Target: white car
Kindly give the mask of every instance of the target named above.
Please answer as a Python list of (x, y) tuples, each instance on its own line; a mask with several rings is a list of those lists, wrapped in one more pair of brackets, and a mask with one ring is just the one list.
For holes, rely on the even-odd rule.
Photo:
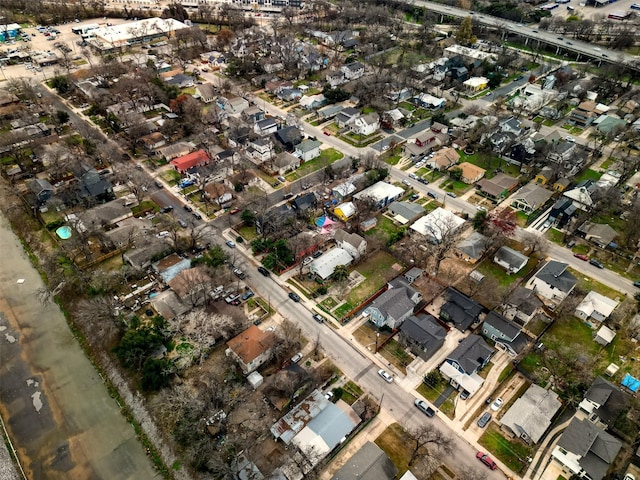
[(575, 142), (575, 138), (570, 135), (568, 135), (564, 138), (568, 141), (571, 142)]
[(492, 403), (491, 407), (490, 407), (492, 411), (497, 411), (503, 405), (504, 401), (499, 397)]
[(379, 369), (381, 370), (378, 370), (378, 375), (382, 377), (387, 383), (393, 383), (393, 376), (391, 375), (383, 369)]
[(297, 363), (303, 358), (303, 354), (300, 352), (296, 353), (291, 359), (292, 364), (293, 363)]

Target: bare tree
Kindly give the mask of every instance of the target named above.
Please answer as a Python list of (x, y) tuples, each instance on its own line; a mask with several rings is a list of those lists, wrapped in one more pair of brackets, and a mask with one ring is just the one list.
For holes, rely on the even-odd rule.
[(543, 235), (532, 232), (525, 231), (522, 235), (521, 241), (529, 250), (529, 254), (532, 255), (535, 253), (545, 254), (549, 247), (549, 242)]
[(411, 450), (411, 456), (408, 465), (411, 466), (419, 459), (423, 459), (427, 457), (435, 457), (442, 455), (450, 454), (453, 449), (453, 443), (452, 438), (430, 425), (423, 424), (409, 429), (407, 433), (409, 437), (409, 442)]

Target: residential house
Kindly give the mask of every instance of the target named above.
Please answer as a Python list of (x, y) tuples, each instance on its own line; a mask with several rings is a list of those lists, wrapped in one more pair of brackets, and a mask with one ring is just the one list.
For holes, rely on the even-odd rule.
[(594, 243), (601, 248), (604, 248), (610, 245), (618, 235), (618, 232), (608, 225), (604, 224), (593, 223), (589, 221), (587, 221), (577, 228), (577, 234), (585, 239)]
[(542, 301), (537, 297), (534, 291), (523, 287), (517, 287), (509, 296), (502, 306), (502, 314), (509, 320), (513, 320), (521, 325), (525, 325), (530, 321), (540, 312), (543, 305)]
[(484, 178), (477, 182), (476, 186), (477, 192), (495, 202), (497, 202), (505, 198), (517, 188), (519, 184), (519, 180), (503, 173), (500, 173), (490, 179)]
[(317, 208), (317, 199), (313, 191), (308, 193), (298, 195), (291, 203), (293, 209), (299, 212), (305, 212), (308, 210)]
[(399, 471), (384, 451), (373, 442), (367, 441), (358, 451), (349, 458), (346, 462), (334, 475), (331, 480), (389, 480), (395, 478)]
[(589, 126), (596, 118), (604, 112), (599, 110), (596, 103), (592, 101), (584, 101), (578, 105), (575, 109), (572, 110), (568, 121), (572, 124), (583, 128)]
[(365, 67), (362, 63), (358, 62), (355, 62), (341, 66), (341, 70), (344, 75), (345, 79), (349, 80), (355, 80), (362, 77), (365, 72)]
[(568, 178), (559, 178), (554, 182), (553, 186), (553, 190), (557, 192), (564, 192), (571, 182)]
[(353, 258), (346, 250), (340, 247), (331, 249), (323, 255), (309, 264), (309, 268), (310, 272), (323, 281), (331, 277), (334, 272), (336, 267), (343, 265), (348, 266), (353, 262)]
[(572, 200), (574, 205), (579, 209), (586, 212), (590, 211), (595, 202), (593, 196), (598, 187), (593, 180), (586, 180), (581, 182), (573, 189), (563, 192), (563, 196)]
[(486, 170), (471, 163), (467, 162), (464, 162), (459, 165), (451, 167), (450, 171), (453, 169), (460, 169), (461, 173), (460, 180), (467, 184), (472, 184), (480, 180), (485, 174)]
[(358, 212), (353, 202), (346, 202), (341, 204), (334, 208), (334, 215), (344, 222), (348, 222), (350, 218), (354, 216)]
[(80, 169), (83, 172), (79, 180), (78, 191), (80, 198), (94, 202), (103, 203), (111, 200), (115, 198), (112, 186), (109, 180), (107, 179), (96, 170), (85, 165), (82, 165)]
[(248, 101), (243, 98), (239, 97), (235, 97), (230, 99), (223, 99), (226, 100), (220, 107), (226, 112), (230, 114), (240, 114), (249, 107)]
[(533, 383), (521, 397), (516, 400), (507, 411), (500, 420), (501, 428), (516, 438), (520, 438), (528, 443), (537, 444), (551, 425), (553, 419), (562, 406), (558, 396), (553, 390), (543, 388)]
[(438, 322), (436, 318), (431, 315), (422, 313), (416, 316), (410, 316), (401, 324), (399, 340), (402, 345), (410, 350), (415, 355), (426, 361), (430, 358), (443, 346), (447, 332)]
[(534, 178), (534, 182), (538, 185), (545, 185), (550, 182), (556, 176), (553, 169), (551, 167), (545, 166), (540, 171)]
[(368, 114), (359, 116), (353, 120), (350, 126), (352, 131), (357, 134), (365, 136), (371, 135), (380, 129), (380, 118), (378, 114), (374, 112)]
[(295, 102), (301, 99), (303, 95), (301, 90), (296, 88), (283, 88), (278, 91), (277, 96), (282, 100), (286, 102)]
[(479, 335), (471, 334), (460, 342), (456, 348), (450, 353), (442, 364), (439, 369), (441, 373), (449, 382), (453, 387), (466, 393), (472, 397), (482, 386), (485, 380), (477, 373), (485, 366), (486, 366), (495, 352)]
[(511, 248), (503, 245), (495, 254), (494, 257), (493, 262), (506, 270), (508, 274), (513, 274), (517, 273), (526, 266), (529, 259), (528, 257)]
[(257, 106), (251, 106), (242, 112), (242, 118), (251, 125), (252, 125), (259, 121), (264, 119), (265, 115), (264, 111)]
[(247, 145), (247, 154), (256, 161), (260, 163), (270, 160), (274, 151), (274, 147), (270, 139), (262, 137), (249, 141)]
[(275, 118), (269, 117), (271, 118), (266, 118), (255, 123), (253, 129), (255, 134), (262, 136), (270, 135), (276, 132), (278, 128), (278, 124)]
[(513, 117), (508, 117), (510, 118), (505, 119), (500, 122), (500, 127), (502, 132), (515, 134), (515, 136), (519, 136), (523, 134), (525, 130), (523, 124), (517, 118)]
[(335, 117), (335, 122), (340, 128), (344, 128), (350, 125), (356, 118), (360, 116), (360, 112), (355, 108), (351, 107), (348, 107), (341, 110)]
[(448, 169), (459, 162), (460, 156), (457, 150), (451, 147), (447, 147), (439, 150), (434, 153), (433, 157), (427, 160), (426, 165), (430, 168), (440, 171)]
[(174, 159), (169, 162), (178, 171), (183, 174), (188, 170), (194, 167), (207, 165), (210, 161), (209, 155), (206, 151), (201, 149), (180, 157)]
[(227, 356), (231, 356), (239, 365), (244, 374), (247, 375), (255, 370), (268, 361), (271, 357), (272, 349), (276, 342), (276, 338), (273, 332), (261, 330), (256, 324), (251, 326), (227, 342)]
[(441, 108), (443, 108), (446, 103), (446, 99), (433, 96), (433, 95), (423, 93), (410, 99), (411, 102), (415, 105), (422, 108), (434, 110)]
[(608, 318), (619, 303), (601, 294), (594, 291), (590, 291), (576, 308), (575, 315), (583, 321), (593, 321), (599, 323), (603, 322)]
[(472, 235), (460, 241), (455, 247), (457, 256), (469, 263), (474, 264), (481, 259), (490, 244), (489, 239), (485, 236), (478, 232), (474, 232)]
[(378, 328), (387, 327), (393, 330), (399, 327), (409, 316), (413, 315), (416, 305), (421, 301), (422, 297), (420, 293), (416, 290), (402, 277), (397, 277), (387, 284), (387, 290), (372, 301), (364, 310), (363, 315), (368, 316), (369, 320)]
[(578, 210), (571, 199), (563, 197), (557, 200), (553, 205), (549, 216), (549, 220), (556, 225), (557, 228), (561, 228), (565, 227), (576, 212)]
[(602, 429), (607, 429), (613, 427), (615, 423), (621, 415), (626, 414), (630, 405), (630, 396), (616, 385), (615, 385), (599, 375), (593, 382), (591, 386), (585, 394), (583, 399), (578, 406), (578, 415), (582, 416), (586, 416), (587, 420)]
[(530, 182), (517, 191), (512, 198), (511, 207), (517, 210), (521, 210), (525, 213), (530, 214), (542, 207), (553, 195), (550, 191)]
[(344, 84), (347, 81), (343, 71), (337, 71), (335, 72), (331, 72), (327, 73), (326, 78), (327, 83), (329, 84), (331, 88), (335, 88), (340, 85)]
[(567, 270), (568, 264), (550, 259), (526, 284), (526, 288), (535, 290), (537, 294), (555, 305), (560, 304), (573, 290), (578, 280)]
[(154, 132), (143, 136), (138, 139), (138, 143), (148, 152), (154, 152), (158, 149), (166, 145), (166, 140), (163, 134), (159, 132)]
[(441, 243), (445, 237), (457, 230), (463, 225), (465, 221), (450, 211), (437, 206), (437, 208), (425, 216), (422, 217), (410, 226), (410, 229), (424, 236), (430, 243)]
[(466, 331), (471, 325), (478, 321), (482, 310), (482, 306), (456, 289), (449, 286), (443, 295), (446, 301), (441, 307), (439, 316), (443, 320), (447, 322), (453, 323), (456, 328), (462, 332)]
[(437, 134), (430, 130), (426, 130), (418, 135), (415, 139), (415, 143), (418, 147), (422, 147), (424, 148), (433, 146), (437, 139)]
[(335, 117), (339, 113), (345, 108), (340, 105), (330, 105), (321, 109), (317, 113), (320, 118), (325, 121)]
[(375, 184), (355, 194), (354, 198), (365, 201), (366, 200), (372, 201), (377, 208), (383, 208), (399, 198), (404, 193), (404, 189), (382, 181), (380, 181)]
[(273, 161), (273, 168), (279, 175), (283, 175), (300, 167), (300, 158), (287, 152), (282, 152), (277, 155)]
[(393, 215), (393, 220), (403, 225), (410, 223), (421, 216), (425, 213), (424, 207), (415, 203), (403, 201), (397, 201), (389, 205), (389, 210)]
[(494, 341), (497, 348), (504, 350), (511, 356), (516, 356), (523, 351), (529, 342), (529, 338), (521, 332), (521, 327), (515, 323), (508, 320), (497, 312), (491, 310), (487, 315), (482, 325), (482, 332), (484, 336)]
[(207, 104), (213, 102), (217, 98), (217, 94), (215, 88), (212, 84), (208, 83), (204, 83), (196, 86), (195, 90), (197, 94), (202, 102)]
[(580, 155), (578, 155), (578, 148), (576, 143), (574, 142), (564, 140), (553, 145), (551, 150), (547, 156), (549, 160), (562, 166), (566, 171), (572, 172), (583, 164), (584, 158)]
[(289, 126), (279, 130), (275, 134), (275, 136), (279, 142), (283, 145), (286, 150), (290, 152), (294, 151), (295, 147), (302, 141), (302, 134), (298, 128), (293, 126)]
[(593, 122), (598, 132), (603, 135), (610, 135), (613, 131), (613, 134), (623, 131), (627, 125), (627, 122), (615, 115), (610, 115), (602, 115)]
[(300, 99), (299, 103), (301, 107), (307, 110), (314, 110), (319, 108), (326, 103), (326, 99), (323, 94), (313, 95), (309, 96), (305, 95)]
[(210, 287), (212, 279), (206, 273), (204, 267), (195, 267), (182, 270), (174, 276), (172, 280), (168, 282), (168, 286), (172, 289), (181, 301), (185, 304), (192, 307), (205, 303), (210, 292), (209, 285)]
[(338, 185), (332, 189), (331, 194), (334, 197), (339, 201), (343, 200), (350, 195), (354, 193), (357, 189), (352, 181), (348, 181)]
[(50, 199), (54, 192), (54, 189), (50, 182), (45, 179), (35, 177), (29, 184), (29, 187), (31, 191), (36, 197), (39, 204), (43, 204)]
[(301, 143), (296, 146), (296, 155), (304, 162), (312, 160), (320, 156), (321, 152), (320, 148), (322, 143), (316, 140), (307, 139), (302, 141)]
[(163, 158), (169, 161), (175, 158), (181, 157), (186, 155), (195, 149), (195, 144), (188, 142), (181, 142), (183, 141), (164, 147), (158, 149), (156, 153), (158, 157)]
[(361, 236), (355, 233), (349, 233), (342, 229), (337, 229), (334, 235), (334, 239), (338, 247), (343, 249), (349, 253), (356, 260), (365, 255), (367, 247), (367, 241)]
[(595, 480), (603, 480), (619, 452), (622, 445), (620, 441), (587, 420), (574, 417), (567, 428), (563, 432), (551, 454), (552, 459), (562, 468), (563, 473), (567, 478), (575, 475), (580, 478)]
[(463, 82), (463, 88), (467, 94), (474, 94), (482, 91), (487, 89), (489, 80), (485, 77), (472, 77), (467, 80)]

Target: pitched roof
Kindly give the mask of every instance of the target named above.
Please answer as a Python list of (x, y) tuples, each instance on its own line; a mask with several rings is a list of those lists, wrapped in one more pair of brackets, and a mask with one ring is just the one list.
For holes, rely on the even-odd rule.
[(481, 305), (454, 288), (450, 287), (446, 290), (445, 295), (448, 301), (441, 306), (440, 317), (445, 313), (449, 320), (453, 322), (459, 330), (464, 331), (467, 329), (476, 321), (482, 310)]
[(413, 289), (409, 287), (398, 287), (394, 288), (390, 288), (375, 299), (367, 308), (376, 308), (386, 318), (390, 316), (395, 319), (401, 318), (409, 311), (413, 311), (415, 304), (410, 297), (412, 294)]
[(273, 332), (264, 331), (253, 325), (227, 342), (227, 346), (241, 359), (243, 363), (248, 364), (267, 351), (272, 347), (276, 339)]
[(395, 215), (401, 217), (407, 221), (411, 221), (421, 215), (425, 213), (424, 209), (421, 205), (409, 202), (405, 202), (395, 201), (388, 207), (391, 212)]
[(607, 245), (613, 241), (618, 236), (618, 232), (608, 225), (604, 224), (593, 223), (589, 221), (585, 221), (578, 229), (578, 231), (583, 232), (586, 236), (600, 244)]
[(180, 171), (184, 171), (196, 166), (208, 163), (210, 159), (208, 153), (204, 150), (196, 150), (196, 151), (180, 157), (174, 159), (170, 162), (174, 167)]
[(515, 307), (521, 312), (527, 315), (531, 315), (539, 308), (543, 305), (542, 301), (536, 296), (533, 290), (522, 287), (517, 287), (510, 295), (506, 303)]
[(587, 317), (590, 316), (596, 312), (606, 318), (610, 315), (617, 306), (619, 302), (609, 298), (595, 291), (590, 291), (576, 308), (576, 311), (584, 312)]
[(336, 242), (346, 242), (348, 243), (357, 249), (361, 246), (363, 242), (367, 242), (364, 238), (356, 233), (349, 233), (342, 229), (337, 229), (334, 234), (334, 238)]
[(535, 275), (535, 277), (556, 288), (565, 293), (570, 292), (577, 282), (577, 280), (571, 273), (567, 271), (568, 264), (550, 259)]
[(446, 336), (447, 332), (437, 321), (432, 315), (426, 314), (419, 314), (418, 316), (413, 315), (407, 318), (401, 326), (400, 329), (403, 335), (411, 339), (425, 348), (425, 350), (429, 350), (440, 344)]
[(489, 244), (489, 239), (485, 236), (478, 232), (474, 232), (472, 235), (464, 239), (457, 244), (456, 248), (463, 253), (473, 259), (479, 259), (485, 252)]
[(454, 168), (459, 168), (462, 172), (462, 177), (464, 178), (475, 179), (477, 176), (486, 174), (486, 170), (469, 162), (463, 162)]
[(600, 406), (594, 410), (602, 421), (609, 425), (613, 425), (620, 414), (629, 407), (630, 399), (628, 395), (614, 384), (599, 376), (594, 381), (590, 388), (585, 394), (584, 398)]
[(515, 339), (519, 335), (521, 331), (521, 327), (514, 323), (506, 319), (506, 318), (494, 311), (490, 311), (485, 318), (484, 323), (491, 326), (502, 333), (510, 339)]
[(552, 192), (532, 183), (529, 183), (516, 192), (514, 199), (526, 203), (535, 209), (539, 207), (547, 201), (553, 194)]
[(564, 431), (558, 441), (557, 446), (575, 454), (580, 457), (579, 464), (592, 479), (602, 479), (621, 448), (621, 442), (606, 432), (600, 429), (586, 419), (579, 420), (574, 417), (571, 421), (569, 425)]
[(522, 269), (527, 263), (530, 258), (511, 248), (506, 246), (502, 246), (494, 255), (494, 262), (497, 260), (507, 265), (512, 269)]
[(463, 369), (465, 373), (470, 374), (475, 371), (496, 351), (486, 343), (481, 336), (471, 334), (461, 341), (456, 348), (449, 354), (447, 358), (459, 364)]
[(520, 436), (524, 434), (535, 443), (539, 441), (544, 433), (549, 427), (554, 416), (562, 405), (556, 393), (549, 389), (545, 389), (533, 383), (522, 397), (518, 398), (501, 419), (501, 424), (510, 428), (516, 435)]
[(322, 143), (316, 140), (310, 140), (308, 139), (303, 141), (297, 146), (297, 150), (298, 150), (303, 153), (309, 152), (321, 146), (323, 144)]
[(345, 250), (341, 248), (334, 248), (312, 262), (309, 266), (311, 271), (323, 279), (325, 279), (331, 276), (338, 265), (349, 265), (353, 260), (350, 254)]
[(383, 450), (373, 442), (367, 441), (359, 450), (346, 461), (345, 465), (336, 472), (331, 480), (389, 480), (396, 477), (398, 470)]

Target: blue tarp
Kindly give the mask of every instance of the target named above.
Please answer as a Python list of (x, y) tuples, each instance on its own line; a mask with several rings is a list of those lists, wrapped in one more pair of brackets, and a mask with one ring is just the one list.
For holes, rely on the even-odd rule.
[(627, 373), (623, 379), (621, 384), (628, 389), (634, 393), (636, 393), (640, 388), (640, 380), (639, 380)]

